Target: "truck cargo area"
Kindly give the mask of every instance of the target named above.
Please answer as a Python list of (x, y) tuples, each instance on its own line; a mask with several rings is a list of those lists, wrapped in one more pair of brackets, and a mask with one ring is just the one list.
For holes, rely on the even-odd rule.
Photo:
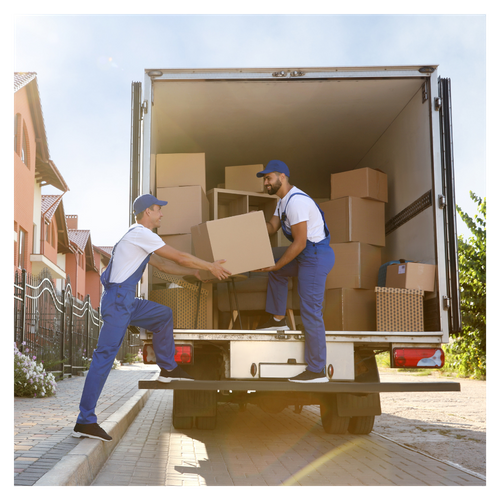
[[(432, 147), (437, 131), (432, 128), (433, 97), (430, 93), (429, 74), (423, 74), (415, 67), (386, 70), (299, 70), (299, 76), (291, 78), (292, 70), (285, 70), (286, 77), (270, 77), (271, 71), (260, 70), (246, 71), (171, 71), (153, 79), (150, 114), (144, 125), (151, 138), (150, 147), (145, 147), (144, 168), (151, 192), (155, 192), (154, 156), (158, 154), (205, 152), (207, 193), (223, 184), (225, 167), (231, 165), (265, 164), (272, 159), (280, 159), (290, 166), (292, 184), (297, 185), (319, 203), (330, 199), (330, 174), (366, 167), (383, 171), (388, 178), (388, 201), (385, 207), (386, 241), (382, 251), (382, 262), (403, 259), (437, 265), (439, 270), (443, 269), (437, 239), (443, 233), (436, 220), (437, 200), (442, 190), (440, 175), (435, 170), (436, 152)], [(446, 295), (446, 276), (440, 271), (435, 294), (426, 294), (425, 331), (444, 332), (442, 341), (447, 342), (447, 319), (438, 297)]]

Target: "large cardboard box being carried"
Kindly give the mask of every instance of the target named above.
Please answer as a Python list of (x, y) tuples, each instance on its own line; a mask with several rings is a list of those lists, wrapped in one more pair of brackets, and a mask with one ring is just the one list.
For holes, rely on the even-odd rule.
[[(196, 256), (208, 262), (212, 262), (222, 259), (227, 261), (222, 265), (233, 274), (243, 273), (275, 265), (274, 259), (263, 211), (258, 211), (203, 223), (191, 228), (193, 245)], [(214, 279), (213, 275), (207, 271), (201, 273), (203, 279)]]
[(204, 191), (201, 186), (184, 186), (180, 187), (160, 188), (156, 189), (156, 197), (160, 200), (166, 201), (169, 203), (161, 209), (163, 214), (158, 232), (160, 236), (168, 235), (189, 234), (192, 226), (202, 223), (208, 220), (209, 216), (209, 203)]
[(156, 188), (171, 187), (193, 185), (201, 186), (206, 193), (205, 153), (180, 153), (178, 154), (160, 154), (156, 155)]
[(263, 177), (259, 178), (255, 175), (264, 169), (263, 164), (255, 164), (253, 165), (233, 166), (225, 167), (225, 189), (255, 192), (265, 192), (264, 187), (264, 182)]
[(339, 289), (334, 289), (326, 290), (325, 295), (324, 322), (326, 331), (375, 331), (376, 325), (376, 299), (374, 290), (346, 289)]
[(362, 168), (330, 175), (331, 176), (331, 199), (335, 199), (350, 196), (386, 202), (388, 201), (387, 179), (387, 175), (381, 171), (368, 168)]
[(363, 243), (355, 242), (349, 243), (338, 243), (330, 245), (335, 254), (335, 263), (326, 280), (326, 289), (340, 288), (363, 289), (368, 289), (373, 290), (377, 285), (378, 274), (381, 263), (381, 248)]
[(386, 286), (390, 288), (396, 288), (415, 289), (432, 292), (434, 291), (435, 287), (436, 267), (433, 265), (418, 263), (412, 263), (408, 262), (404, 263), (393, 264), (387, 267)]
[(324, 213), (326, 223), (329, 229), (332, 243), (360, 242), (382, 247), (385, 246), (385, 205), (383, 202), (353, 197), (349, 196), (324, 202), (319, 204)]
[(375, 287), (376, 296), (377, 326), (377, 331), (415, 332), (424, 331), (423, 308), (423, 303), (424, 291), (420, 290), (383, 287)]

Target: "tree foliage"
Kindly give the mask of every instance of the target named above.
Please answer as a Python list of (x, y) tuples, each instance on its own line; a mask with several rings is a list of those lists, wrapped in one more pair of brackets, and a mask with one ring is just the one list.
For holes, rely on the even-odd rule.
[(486, 199), (480, 198), (470, 191), (470, 197), (477, 205), (477, 214), (472, 218), (457, 206), (457, 212), (470, 230), (472, 236), (466, 239), (462, 235), (458, 237), (458, 248), (461, 301), (462, 331), (453, 337), (452, 342), (446, 349), (449, 367), (462, 375), (478, 378), (485, 378), (486, 374)]

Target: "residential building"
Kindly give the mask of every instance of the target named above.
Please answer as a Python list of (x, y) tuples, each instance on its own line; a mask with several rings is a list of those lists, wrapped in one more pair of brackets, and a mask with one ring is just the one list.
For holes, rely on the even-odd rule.
[[(102, 289), (100, 274), (109, 262), (112, 247), (96, 247), (92, 245), (90, 230), (78, 229), (78, 215), (65, 215), (63, 197), (69, 190), (66, 182), (50, 157), (39, 92), (36, 73), (14, 73), (14, 270), (18, 272), (22, 269), (35, 276), (44, 269), (48, 270), (57, 290), (61, 290), (66, 286), (68, 277), (73, 296), (82, 301), (89, 295), (93, 309), (99, 306)], [(48, 185), (55, 187), (61, 194), (42, 194), (42, 188)]]

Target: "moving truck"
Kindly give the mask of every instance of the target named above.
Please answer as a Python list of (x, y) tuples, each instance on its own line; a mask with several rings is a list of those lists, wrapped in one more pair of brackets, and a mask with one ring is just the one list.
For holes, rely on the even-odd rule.
[[(219, 285), (189, 283), (198, 299), (207, 287), (210, 324), (174, 327), (178, 362), (199, 381), (162, 384), (155, 381), (139, 381), (139, 387), (174, 390), (173, 425), (177, 428), (215, 428), (218, 402), (227, 400), (241, 406), (256, 403), (266, 412), (278, 412), (290, 406), (298, 413), (304, 405), (320, 405), (322, 425), (327, 433), (367, 434), (372, 430), (375, 416), (381, 413), (379, 393), (386, 391), (458, 391), (461, 386), (457, 382), (380, 383), (375, 355), (389, 351), (392, 368), (442, 367), (444, 360), (442, 348), (452, 333), (461, 330), (454, 185), (450, 79), (438, 77), (438, 65), (392, 67), (231, 69), (146, 69), (143, 83), (132, 82), (132, 115), (130, 203), (141, 193), (157, 194), (169, 184), (180, 187), (194, 183), (196, 206), (203, 206), (204, 222), (213, 218), (217, 208), (198, 201), (200, 195), (211, 201), (228, 193), (225, 184), (227, 166), (263, 165), (276, 158), (290, 166), (291, 182), (327, 209), (330, 205), (332, 245), (349, 244), (372, 262), (374, 249), (378, 250), (377, 279), (369, 285), (334, 285), (325, 292), (328, 384), (290, 383), (288, 378), (304, 370), (304, 333), (300, 328), (300, 311), (296, 311), (296, 324), (288, 331), (259, 331), (231, 317), (231, 325), (222, 324), (217, 306)], [(366, 241), (350, 232), (357, 205), (370, 199), (370, 194), (347, 190), (335, 195), (337, 175), (364, 173), (386, 178), (386, 198), (370, 202), (382, 204), (382, 239)], [(204, 173), (201, 180), (178, 179), (182, 168), (162, 170), (160, 186), (158, 164), (164, 155), (204, 155)], [(431, 288), (405, 287), (404, 280), (392, 289), (387, 282), (389, 263), (398, 266), (397, 274), (417, 272), (421, 264), (431, 274)], [(143, 277), (137, 293), (148, 299), (157, 291), (158, 278), (150, 268)], [(264, 210), (267, 220), (273, 213), (257, 202), (273, 199), (253, 186), (255, 209)], [(412, 314), (415, 307), (423, 323), (403, 328), (397, 317)], [(141, 330), (146, 362), (154, 363), (150, 332)], [(352, 255), (340, 245), (334, 269), (346, 270), (342, 255)], [(362, 225), (376, 212), (370, 209), (357, 213)], [(348, 236), (337, 242), (339, 216)], [(190, 250), (189, 230), (165, 238), (185, 236), (184, 248)], [(164, 289), (176, 294), (183, 286), (181, 280)], [(403, 305), (391, 306), (391, 297), (402, 297)], [(175, 212), (176, 220), (189, 215), (184, 210)], [(236, 195), (251, 198), (251, 194), (235, 190)], [(241, 202), (252, 213), (252, 201)], [(270, 241), (275, 249), (284, 239)], [(218, 217), (235, 215), (228, 210)], [(165, 219), (174, 214), (165, 210)]]

